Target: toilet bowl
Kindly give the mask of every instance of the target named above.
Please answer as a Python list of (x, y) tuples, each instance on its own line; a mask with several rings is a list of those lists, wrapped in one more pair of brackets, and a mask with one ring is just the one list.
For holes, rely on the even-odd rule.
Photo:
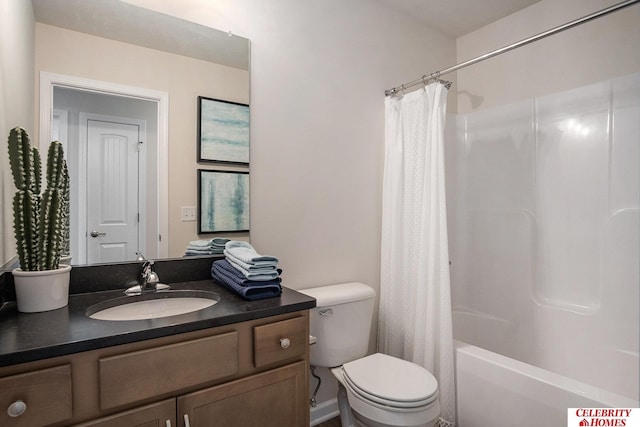
[(390, 426), (405, 427), (433, 427), (439, 418), (440, 411), (437, 381), (427, 370), (415, 364), (383, 354), (376, 353), (330, 370), (345, 390), (353, 416), (359, 425), (370, 427), (386, 427)]
[(381, 353), (367, 355), (371, 322), (373, 313), (375, 292), (370, 286), (354, 282), (301, 290), (299, 291), (316, 299), (316, 307), (310, 312), (310, 333), (317, 338), (317, 343), (311, 347), (311, 365), (329, 368), (339, 382), (338, 403), (343, 427), (354, 425), (370, 427), (432, 427), (437, 423), (440, 412), (437, 381), (426, 369), (413, 363)]

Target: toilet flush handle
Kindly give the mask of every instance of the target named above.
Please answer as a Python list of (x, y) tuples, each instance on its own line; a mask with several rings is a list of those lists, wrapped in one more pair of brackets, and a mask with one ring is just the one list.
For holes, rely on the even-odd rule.
[(327, 308), (329, 309), (323, 309), (319, 311), (320, 316), (321, 316), (325, 317), (333, 315), (333, 312), (331, 308)]

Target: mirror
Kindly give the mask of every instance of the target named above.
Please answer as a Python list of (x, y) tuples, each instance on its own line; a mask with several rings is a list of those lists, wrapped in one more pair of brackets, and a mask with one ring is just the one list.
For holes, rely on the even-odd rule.
[[(86, 123), (100, 115), (136, 121), (143, 122), (145, 140), (139, 147), (146, 157), (141, 157), (138, 178), (122, 184), (120, 188), (133, 189), (141, 197), (136, 203), (147, 221), (138, 232), (139, 246), (148, 258), (181, 257), (190, 240), (212, 236), (197, 236), (196, 222), (181, 220), (182, 207), (195, 207), (197, 202), (197, 168), (234, 170), (234, 166), (196, 163), (197, 115), (197, 96), (249, 104), (249, 40), (238, 36), (136, 6), (121, 0), (84, 1), (80, 0), (32, 0), (35, 23), (35, 77), (36, 81), (35, 122), (32, 141), (46, 147), (52, 136), (71, 139), (67, 148), (68, 160), (75, 165), (71, 180), (76, 187), (75, 209), (72, 213), (72, 247), (81, 248), (82, 236), (93, 231), (86, 228), (87, 210), (92, 210), (92, 203), (86, 195), (90, 179), (86, 171), (87, 153), (77, 144), (86, 144), (79, 135), (88, 133)], [(146, 104), (144, 117), (129, 113), (135, 103)], [(91, 263), (92, 259), (81, 255), (72, 259), (72, 264)], [(10, 203), (4, 203), (10, 195), (3, 199), (3, 215), (10, 216)], [(13, 234), (4, 220), (3, 232), (8, 236)], [(104, 257), (97, 262), (121, 261)], [(79, 104), (73, 102), (74, 95), (82, 99)], [(94, 108), (82, 103), (93, 102)], [(112, 206), (123, 204), (117, 200)]]

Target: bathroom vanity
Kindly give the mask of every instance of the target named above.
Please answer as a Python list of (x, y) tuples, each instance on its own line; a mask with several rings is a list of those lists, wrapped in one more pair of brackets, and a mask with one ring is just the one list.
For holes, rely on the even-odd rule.
[(91, 319), (86, 314), (88, 307), (122, 294), (120, 290), (71, 294), (68, 307), (44, 313), (24, 314), (8, 308), (0, 312), (0, 426), (80, 425), (85, 426), (254, 426), (293, 427), (309, 425), (308, 386), (309, 351), (309, 309), (315, 306), (314, 299), (284, 287), (282, 297), (248, 302), (208, 279), (171, 284), (172, 288), (206, 290), (219, 293), (219, 303), (206, 309), (177, 316), (135, 321), (108, 321)]

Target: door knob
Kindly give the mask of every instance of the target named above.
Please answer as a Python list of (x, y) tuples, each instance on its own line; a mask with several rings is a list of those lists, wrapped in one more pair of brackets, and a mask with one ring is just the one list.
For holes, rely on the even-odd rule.
[(94, 230), (90, 232), (90, 236), (94, 238), (102, 236), (106, 236), (106, 232), (99, 232), (95, 230)]

